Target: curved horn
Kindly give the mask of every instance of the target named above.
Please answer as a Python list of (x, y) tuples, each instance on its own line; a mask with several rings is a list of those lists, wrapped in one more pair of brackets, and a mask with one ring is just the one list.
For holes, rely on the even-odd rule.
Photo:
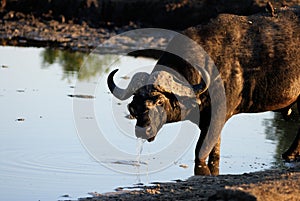
[(116, 86), (116, 85), (114, 82), (113, 78), (118, 69), (114, 69), (109, 75), (107, 79), (107, 83), (110, 91), (115, 97), (121, 100), (125, 100), (132, 96), (135, 91), (141, 87), (144, 86), (147, 81), (149, 77), (149, 74), (144, 72), (136, 73), (132, 78), (126, 89), (122, 89)]
[(194, 97), (203, 93), (207, 90), (210, 84), (210, 77), (207, 71), (203, 68), (198, 68), (199, 74), (201, 74), (201, 81), (199, 84), (193, 85), (192, 86), (182, 77), (180, 78), (176, 77), (181, 75), (177, 74), (175, 77), (175, 75), (169, 72), (165, 71), (159, 71), (153, 72), (150, 76), (148, 80), (148, 84), (152, 84), (154, 87), (160, 91), (165, 92), (172, 93), (181, 96)]
[[(177, 76), (169, 72), (165, 71), (156, 71), (151, 74), (148, 83), (152, 85), (157, 89), (162, 92), (172, 93), (176, 95), (181, 96), (193, 97), (196, 95), (188, 82), (188, 81), (179, 74)], [(179, 76), (180, 78), (176, 77)]]
[(195, 94), (199, 95), (203, 93), (209, 88), (210, 84), (210, 76), (207, 71), (203, 68), (202, 67), (198, 67), (197, 70), (200, 72), (201, 76), (201, 80), (200, 84), (193, 85), (192, 87), (194, 91)]

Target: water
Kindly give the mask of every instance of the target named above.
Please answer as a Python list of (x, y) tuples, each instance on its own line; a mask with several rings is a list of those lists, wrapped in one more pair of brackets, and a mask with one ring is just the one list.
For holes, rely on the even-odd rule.
[(143, 145), (146, 141), (145, 139), (137, 138), (137, 145), (136, 145), (137, 159), (136, 157), (137, 164), (135, 165), (139, 166), (144, 163), (141, 161), (141, 156), (143, 149)]
[[(113, 63), (119, 67), (140, 65), (151, 66), (154, 62), (148, 59), (136, 59), (128, 57), (119, 58), (116, 63), (117, 55), (102, 55), (90, 60), (85, 53), (71, 53), (40, 48), (28, 48), (0, 47), (0, 190), (1, 200), (12, 201), (22, 200), (26, 201), (39, 200), (47, 201), (70, 199), (75, 200), (79, 197), (90, 196), (90, 192), (96, 192), (101, 193), (111, 191), (120, 186), (131, 186), (138, 183), (148, 184), (157, 181), (169, 181), (179, 179), (186, 179), (193, 175), (193, 164), (195, 141), (199, 134), (197, 127), (187, 122), (165, 126), (152, 144), (135, 139), (133, 129), (135, 121), (125, 118), (128, 114), (125, 103), (111, 98), (104, 86), (98, 86), (100, 82), (92, 78), (107, 74), (109, 65)], [(226, 124), (222, 134), (220, 174), (235, 174), (260, 170), (282, 166), (280, 155), (289, 145), (294, 136), (297, 129), (298, 116), (293, 116), (289, 122), (284, 121), (278, 113), (267, 112), (253, 115), (237, 115)], [(85, 145), (77, 132), (78, 128), (74, 120), (74, 101), (81, 103), (95, 103), (95, 116), (85, 111), (77, 118), (87, 124), (94, 121), (98, 123), (103, 132), (106, 141), (95, 141), (96, 145), (101, 148), (109, 144), (126, 154), (126, 157), (118, 157), (112, 153), (101, 158), (102, 164), (97, 161), (97, 157), (89, 154), (90, 150)], [(96, 94), (75, 94), (78, 82), (97, 86)], [(77, 73), (81, 66), (88, 63), (91, 67)], [(119, 125), (107, 123), (110, 119), (123, 122)], [(163, 167), (158, 171), (146, 174), (159, 165)], [(178, 130), (182, 130), (187, 136), (174, 135)], [(130, 174), (120, 173), (117, 168), (134, 173)], [(112, 110), (114, 115), (109, 117)], [(80, 95), (71, 97), (67, 95)]]

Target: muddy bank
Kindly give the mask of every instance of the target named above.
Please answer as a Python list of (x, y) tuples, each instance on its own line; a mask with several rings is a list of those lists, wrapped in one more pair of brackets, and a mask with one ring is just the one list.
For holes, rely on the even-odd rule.
[[(45, 21), (34, 18), (34, 16), (30, 14), (26, 15), (22, 13), (12, 11), (6, 14), (0, 23), (0, 45), (23, 46), (46, 47), (65, 49), (77, 51), (89, 52), (109, 38), (121, 32), (137, 28), (139, 27), (133, 24), (121, 27), (115, 27), (93, 28), (87, 25), (86, 23), (78, 24), (72, 22), (64, 23), (55, 20)], [(11, 18), (15, 18), (12, 21)]]
[[(47, 0), (36, 1), (32, 0), (1, 0), (0, 13), (0, 45), (28, 46), (43, 47), (53, 47), (72, 50), (89, 52), (109, 38), (129, 30), (152, 27), (170, 28), (178, 31), (193, 25), (208, 22), (211, 18), (215, 17), (220, 13), (232, 13), (236, 14), (247, 15), (261, 11), (265, 13), (266, 0), (221, 1), (188, 1), (184, 0), (178, 1), (161, 1), (157, 0), (153, 1), (143, 0), (124, 1), (116, 0), (77, 0), (70, 3), (69, 1)], [(149, 44), (145, 43), (145, 47), (158, 45), (162, 47), (168, 43), (169, 37), (165, 38), (157, 37)], [(300, 3), (299, 0), (291, 0), (283, 4), (285, 5), (296, 5)], [(281, 7), (282, 5), (279, 1), (275, 1), (274, 7)]]
[[(108, 23), (112, 23), (116, 26), (124, 26), (131, 22), (143, 24), (145, 26), (158, 27), (172, 29), (184, 29), (190, 26), (205, 22), (221, 13), (228, 13), (242, 15), (248, 15), (263, 11), (268, 0), (243, 0), (235, 1), (197, 0), (132, 0), (128, 1), (124, 0), (42, 0), (1, 0), (2, 4), (0, 7), (3, 12), (11, 11), (20, 12), (27, 14), (33, 14), (36, 18), (40, 18), (44, 20), (58, 20), (64, 22), (71, 20), (78, 23), (86, 22), (89, 26), (96, 27), (104, 26)], [(291, 6), (299, 4), (299, 0), (285, 0), (284, 4)], [(281, 6), (283, 1), (270, 0), (276, 6)]]
[[(137, 29), (143, 27), (138, 24), (132, 23), (122, 26), (107, 25), (99, 28), (93, 28), (84, 22), (80, 24), (75, 23), (72, 21), (64, 22), (60, 22), (56, 20), (52, 20), (48, 21), (37, 18), (30, 14), (26, 14), (18, 12), (10, 11), (0, 21), (0, 45), (21, 46), (45, 47), (56, 48), (75, 51), (90, 52), (103, 43), (106, 48), (101, 48), (101, 53), (117, 53), (118, 48), (127, 48), (136, 49), (154, 47), (152, 48), (162, 47), (166, 47), (173, 35), (160, 35), (160, 34), (145, 38), (132, 36), (128, 37), (118, 36), (118, 39), (111, 38), (124, 32)], [(110, 42), (106, 40), (111, 39)]]
[[(103, 194), (91, 193), (94, 196), (91, 198), (81, 198), (80, 201), (86, 201), (91, 200), (95, 201), (106, 200), (120, 200), (124, 201), (141, 200), (183, 200), (206, 201), (223, 201), (227, 200), (236, 201), (256, 201), (254, 200), (263, 201), (300, 201), (300, 171), (299, 166), (295, 168), (287, 170), (269, 170), (260, 172), (248, 173), (240, 175), (201, 176), (194, 176), (185, 181), (177, 181), (166, 183), (154, 183), (153, 186), (136, 186), (124, 188), (118, 188), (116, 192)], [(140, 188), (140, 190), (129, 190), (133, 188)]]

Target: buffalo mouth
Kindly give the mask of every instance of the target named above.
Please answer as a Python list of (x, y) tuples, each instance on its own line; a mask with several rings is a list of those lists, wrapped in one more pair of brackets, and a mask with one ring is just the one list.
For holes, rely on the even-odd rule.
[(147, 141), (150, 142), (154, 141), (155, 137), (156, 136), (149, 138), (148, 137)]

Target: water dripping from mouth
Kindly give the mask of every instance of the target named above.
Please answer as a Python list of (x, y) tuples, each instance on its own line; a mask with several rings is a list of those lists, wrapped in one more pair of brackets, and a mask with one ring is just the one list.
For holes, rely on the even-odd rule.
[(141, 156), (143, 149), (143, 144), (145, 143), (146, 139), (138, 138), (137, 139), (136, 149), (137, 155), (136, 162), (137, 160), (137, 166), (140, 166), (141, 164)]

